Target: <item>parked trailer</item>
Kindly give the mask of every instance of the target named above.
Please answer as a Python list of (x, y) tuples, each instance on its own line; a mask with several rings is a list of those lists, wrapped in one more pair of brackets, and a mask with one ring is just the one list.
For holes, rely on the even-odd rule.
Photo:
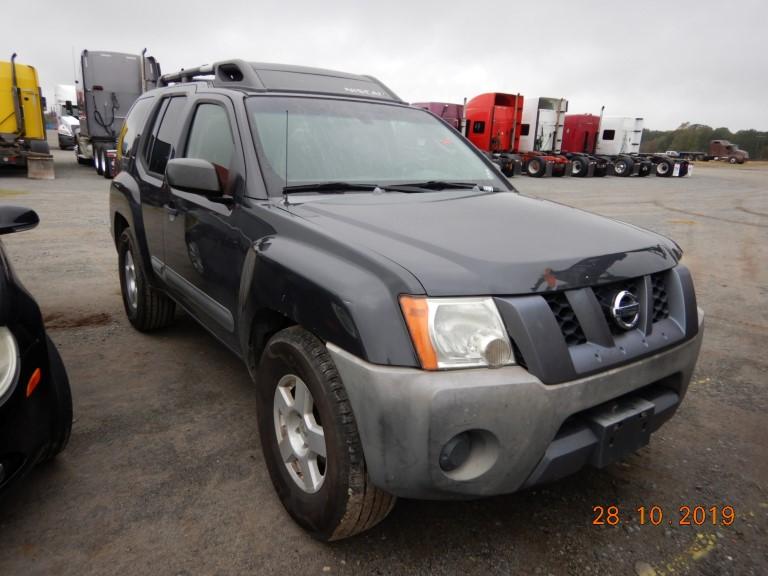
[(458, 131), (461, 131), (464, 110), (464, 106), (460, 104), (437, 102), (421, 102), (419, 103), (412, 103), (411, 106), (427, 110), (442, 119)]
[(595, 156), (585, 150), (568, 150), (563, 148), (563, 138), (565, 118), (568, 107), (568, 100), (564, 98), (541, 97), (525, 99), (523, 121), (521, 128), (520, 151), (524, 153), (539, 153), (545, 156), (547, 160), (557, 164), (568, 164), (570, 168), (570, 175), (580, 177), (603, 176), (607, 175), (609, 163), (605, 158)]
[[(15, 52), (9, 61), (0, 62), (0, 165), (28, 166), (28, 170), (33, 170), (29, 158), (34, 158), (36, 167), (43, 161), (51, 162), (50, 151), (46, 135), (44, 115), (45, 100), (42, 95), (36, 70), (33, 66), (16, 63)], [(51, 169), (50, 177), (53, 177)]]
[(114, 162), (116, 154), (116, 142), (126, 116), (133, 103), (143, 92), (156, 87), (160, 74), (160, 66), (152, 56), (145, 56), (146, 49), (139, 55), (122, 53), (84, 50), (81, 56), (81, 80), (78, 86), (78, 104), (80, 115), (80, 128), (75, 149), (78, 162), (82, 164), (92, 164), (99, 174), (111, 179), (114, 174)]

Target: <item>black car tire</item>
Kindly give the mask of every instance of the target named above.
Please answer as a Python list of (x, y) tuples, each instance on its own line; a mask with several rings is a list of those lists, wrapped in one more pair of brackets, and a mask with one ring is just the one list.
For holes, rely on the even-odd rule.
[(50, 147), (47, 141), (41, 140), (29, 140), (29, 150), (34, 153), (41, 154), (50, 154)]
[(736, 164), (738, 161), (739, 160), (735, 157), (729, 157), (728, 162), (731, 164)]
[(527, 172), (529, 176), (536, 177), (540, 177), (544, 175), (545, 169), (545, 165), (544, 161), (538, 158), (534, 158), (529, 161), (527, 167)]
[[(119, 273), (122, 299), (127, 316), (132, 325), (139, 331), (148, 332), (160, 329), (168, 325), (173, 321), (175, 313), (175, 302), (166, 295), (152, 288), (149, 284), (138, 253), (135, 242), (129, 228), (125, 228), (118, 240), (118, 251)], [(130, 301), (126, 268), (127, 254), (130, 254), (134, 272), (136, 304), (132, 305)]]
[[(336, 540), (352, 536), (374, 526), (386, 517), (394, 505), (396, 498), (374, 486), (369, 478), (354, 415), (340, 376), (324, 344), (313, 335), (300, 327), (294, 326), (276, 333), (268, 342), (262, 355), (257, 374), (257, 403), (259, 432), (263, 452), (269, 473), (280, 500), (291, 517), (315, 538), (322, 541)], [(297, 376), (309, 391), (318, 423), (323, 429), (326, 454), (322, 483), (314, 494), (302, 489), (288, 471), (288, 466), (281, 456), (275, 423), (275, 396), (279, 382), (285, 377)]]
[(50, 373), (47, 378), (52, 387), (52, 392), (55, 399), (51, 432), (51, 441), (40, 461), (44, 462), (52, 460), (67, 446), (71, 434), (73, 411), (71, 391), (65, 367), (58, 351), (52, 341), (47, 337), (47, 343)]

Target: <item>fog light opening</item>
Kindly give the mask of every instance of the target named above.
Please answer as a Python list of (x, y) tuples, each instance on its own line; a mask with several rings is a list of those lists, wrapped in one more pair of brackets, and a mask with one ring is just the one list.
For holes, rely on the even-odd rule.
[(440, 454), (439, 463), (442, 470), (448, 472), (455, 470), (465, 463), (470, 454), (471, 448), (471, 440), (468, 433), (464, 432), (455, 436), (445, 444)]

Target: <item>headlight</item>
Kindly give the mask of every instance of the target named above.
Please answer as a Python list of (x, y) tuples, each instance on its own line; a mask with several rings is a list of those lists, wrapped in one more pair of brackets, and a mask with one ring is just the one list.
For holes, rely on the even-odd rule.
[(474, 298), (434, 298), (401, 296), (400, 304), (422, 367), (429, 370), (455, 368), (482, 367), (497, 367), (514, 363), (511, 344), (493, 299), (488, 297)]
[(0, 400), (3, 399), (14, 383), (18, 375), (19, 365), (19, 359), (18, 350), (15, 338), (7, 327), (3, 326), (0, 329)]
[(60, 124), (58, 128), (58, 132), (68, 136), (72, 136), (73, 135), (72, 131), (68, 125), (64, 124)]

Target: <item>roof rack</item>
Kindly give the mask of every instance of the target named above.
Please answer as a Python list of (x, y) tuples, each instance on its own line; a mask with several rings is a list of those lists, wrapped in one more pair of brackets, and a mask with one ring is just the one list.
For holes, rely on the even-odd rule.
[(217, 87), (238, 88), (266, 92), (284, 92), (328, 94), (362, 98), (403, 102), (396, 94), (374, 77), (321, 69), (281, 64), (254, 63), (238, 59), (234, 59), (186, 69), (163, 75), (159, 81), (158, 86), (166, 86), (172, 83), (186, 83), (196, 81), (208, 81)]

